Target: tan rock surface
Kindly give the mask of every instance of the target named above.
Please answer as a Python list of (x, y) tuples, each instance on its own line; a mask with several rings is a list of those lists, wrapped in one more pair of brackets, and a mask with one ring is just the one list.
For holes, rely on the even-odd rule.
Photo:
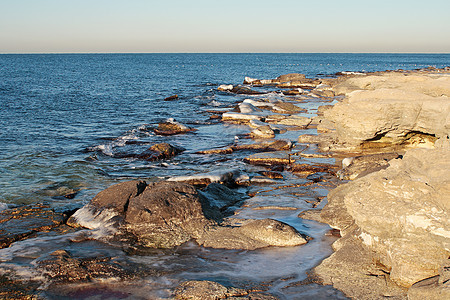
[[(353, 147), (358, 146), (367, 141), (372, 142), (396, 144), (412, 144), (416, 146), (430, 147), (436, 139), (450, 134), (450, 76), (446, 74), (439, 75), (427, 74), (422, 75), (390, 73), (379, 76), (369, 76), (350, 78), (338, 84), (335, 88), (337, 93), (345, 93), (346, 97), (342, 102), (337, 104), (331, 109), (324, 112), (324, 117), (334, 125), (339, 143)], [(415, 134), (413, 139), (411, 134)], [(318, 128), (320, 132), (320, 123)]]
[(337, 188), (328, 195), (329, 204), (321, 214), (322, 218), (334, 227), (341, 229), (344, 236), (352, 225), (356, 224), (360, 231), (357, 237), (370, 249), (376, 253), (375, 258), (389, 270), (391, 280), (402, 286), (409, 287), (416, 282), (438, 274), (439, 269), (450, 255), (450, 219), (448, 213), (450, 206), (450, 178), (447, 173), (450, 168), (450, 148), (448, 140), (438, 142), (438, 148), (433, 150), (419, 149), (410, 150), (405, 154), (404, 158), (391, 161), (387, 169), (373, 173)]

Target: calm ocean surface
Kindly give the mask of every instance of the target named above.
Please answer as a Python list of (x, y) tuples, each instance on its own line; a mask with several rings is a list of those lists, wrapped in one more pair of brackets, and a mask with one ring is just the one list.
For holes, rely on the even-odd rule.
[[(79, 192), (70, 203), (87, 201), (100, 190), (119, 180), (134, 177), (160, 177), (189, 173), (188, 169), (197, 170), (199, 162), (189, 155), (197, 150), (228, 143), (236, 132), (212, 133), (210, 129), (200, 130), (210, 117), (203, 110), (232, 104), (238, 99), (215, 92), (218, 84), (241, 84), (245, 76), (257, 78), (274, 78), (282, 74), (297, 72), (312, 77), (327, 75), (340, 71), (373, 71), (391, 69), (412, 69), (430, 66), (443, 67), (450, 64), (450, 54), (29, 54), (19, 55), (0, 55), (0, 202), (13, 204), (49, 201), (57, 205), (68, 202), (59, 196), (73, 190)], [(196, 125), (201, 128), (197, 134), (179, 138), (147, 137), (148, 142), (169, 140), (188, 149), (185, 153), (168, 166), (157, 164), (111, 159), (110, 154), (119, 150), (125, 141), (142, 138), (145, 133), (140, 128), (153, 125), (167, 118), (174, 118), (180, 122)], [(178, 101), (169, 102), (162, 99), (175, 94), (180, 96)], [(89, 148), (102, 151), (88, 152)]]
[[(232, 109), (236, 104), (252, 96), (238, 95), (217, 91), (218, 84), (241, 84), (245, 76), (262, 79), (270, 79), (286, 73), (303, 73), (310, 77), (328, 76), (341, 71), (376, 71), (450, 66), (450, 54), (166, 54), (33, 54), (29, 55), (0, 55), (0, 210), (22, 204), (44, 202), (59, 210), (77, 208), (87, 202), (100, 191), (118, 182), (135, 178), (151, 181), (179, 175), (191, 175), (227, 169), (238, 169), (251, 176), (257, 176), (262, 167), (246, 165), (242, 159), (250, 153), (238, 152), (228, 155), (198, 155), (196, 151), (231, 145), (236, 137), (249, 132), (248, 126), (225, 124), (210, 118), (212, 110)], [(296, 247), (270, 247), (252, 251), (203, 248), (191, 241), (173, 249), (151, 249), (145, 254), (134, 255), (125, 251), (119, 246), (93, 240), (73, 242), (81, 231), (67, 234), (44, 233), (0, 250), (0, 274), (15, 274), (22, 278), (40, 281), (40, 296), (46, 299), (113, 299), (130, 297), (134, 299), (165, 299), (171, 297), (173, 289), (185, 280), (213, 280), (227, 285), (253, 287), (261, 285), (280, 299), (346, 299), (342, 293), (331, 287), (304, 281), (308, 271), (332, 253), (331, 244), (336, 238), (325, 234), (331, 229), (328, 225), (298, 218), (298, 212), (311, 208), (315, 200), (325, 198), (331, 185), (308, 186), (307, 180), (284, 171), (282, 180), (268, 187), (266, 191), (246, 200), (245, 206), (234, 213), (236, 218), (273, 218), (284, 222), (313, 238), (308, 244)], [(155, 272), (122, 283), (110, 278), (88, 284), (50, 285), (36, 266), (53, 252), (62, 249), (81, 257), (113, 257), (119, 261), (136, 263)], [(126, 154), (142, 153), (151, 144), (166, 142), (187, 149), (170, 160), (152, 162), (122, 157)], [(166, 137), (155, 135), (151, 129), (169, 117), (198, 130), (193, 133)], [(319, 105), (330, 104), (327, 100), (312, 98), (294, 103), (309, 111), (298, 115), (313, 116)], [(288, 132), (276, 136), (296, 142), (299, 134), (317, 132), (312, 129)], [(288, 97), (272, 92), (254, 98), (289, 101)], [(308, 163), (335, 163), (333, 158), (301, 158)], [(179, 100), (167, 101), (163, 99), (177, 93)], [(265, 188), (255, 185), (247, 188), (254, 192)], [(249, 143), (253, 141), (240, 138), (238, 143)], [(282, 189), (271, 188), (278, 184)]]

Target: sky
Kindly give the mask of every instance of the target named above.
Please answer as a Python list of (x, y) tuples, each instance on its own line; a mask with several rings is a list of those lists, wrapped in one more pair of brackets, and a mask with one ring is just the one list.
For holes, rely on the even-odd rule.
[(12, 0), (0, 0), (0, 53), (103, 53), (216, 52), (220, 53), (237, 52), (286, 52), (290, 53), (337, 52), (450, 53), (450, 0), (415, 1), (393, 0), (368, 1), (364, 0), (285, 0), (281, 1), (251, 0), (189, 0)]

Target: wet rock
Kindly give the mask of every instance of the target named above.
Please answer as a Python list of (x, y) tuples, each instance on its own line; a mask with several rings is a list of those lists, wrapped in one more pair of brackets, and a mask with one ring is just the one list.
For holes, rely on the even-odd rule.
[(306, 78), (304, 74), (296, 73), (289, 73), (291, 74), (286, 74), (278, 76), (277, 78), (272, 81), (277, 82), (284, 82), (297, 81), (301, 81), (305, 79)]
[(163, 100), (166, 101), (170, 101), (177, 100), (179, 98), (178, 95), (174, 95), (167, 97)]
[(252, 130), (250, 134), (252, 138), (257, 138), (268, 139), (276, 137), (274, 132), (269, 125), (263, 125), (265, 126), (260, 126)]
[(226, 287), (218, 283), (211, 281), (188, 281), (180, 284), (177, 288), (175, 292), (175, 299), (185, 300), (189, 299), (196, 300), (209, 300), (224, 299), (230, 296), (242, 296), (248, 294), (247, 291), (234, 289), (231, 291)]
[(325, 172), (329, 173), (334, 174), (334, 172), (335, 166), (331, 165), (320, 164), (316, 165), (305, 164), (291, 163), (285, 169), (295, 174), (300, 174), (306, 176), (311, 174)]
[(233, 86), (233, 88), (229, 91), (236, 94), (254, 95), (257, 95), (264, 94), (264, 92), (256, 91), (249, 88), (249, 87), (239, 85), (237, 86)]
[(153, 161), (165, 159), (169, 159), (184, 151), (184, 149), (180, 147), (173, 146), (167, 143), (160, 143), (152, 146), (145, 151), (140, 154), (136, 155), (132, 155), (135, 157), (139, 159), (141, 159), (149, 161)]
[(226, 287), (216, 282), (204, 280), (200, 281), (195, 280), (191, 281), (187, 281), (180, 284), (176, 289), (174, 293), (175, 299), (182, 300), (212, 300), (223, 299), (260, 300), (276, 300), (277, 298), (271, 295), (233, 287)]
[(244, 145), (235, 145), (231, 147), (234, 151), (244, 151), (249, 150), (267, 152), (289, 150), (293, 147), (292, 142), (288, 140), (278, 139), (280, 140), (262, 141), (257, 143)]
[(209, 247), (224, 248), (216, 242), (218, 233), (222, 232), (233, 237), (233, 242), (227, 243), (227, 248), (240, 249), (253, 249), (270, 246), (282, 246), (297, 245), (302, 243), (302, 236), (288, 225), (272, 220), (241, 220), (245, 225), (241, 226), (236, 224), (218, 225), (224, 215), (229, 213), (228, 209), (240, 201), (238, 196), (230, 197), (230, 191), (224, 188), (212, 187), (202, 192), (197, 191), (192, 185), (175, 182), (164, 182), (152, 183), (147, 185), (141, 181), (133, 181), (116, 185), (100, 193), (88, 204), (74, 214), (71, 218), (71, 223), (77, 223), (82, 226), (93, 229), (113, 228), (104, 232), (104, 236), (110, 238), (114, 236), (133, 245), (146, 247), (161, 248), (171, 248), (193, 239)]
[(279, 121), (276, 123), (281, 125), (298, 126), (304, 128), (305, 128), (311, 123), (311, 119), (306, 117), (296, 116), (294, 115)]
[(262, 120), (265, 116), (261, 114), (248, 114), (236, 112), (227, 112), (222, 114), (222, 121), (231, 122), (240, 124), (244, 123), (244, 124), (249, 122), (251, 120)]
[(287, 165), (295, 162), (295, 160), (290, 154), (285, 152), (280, 151), (278, 152), (272, 152), (260, 153), (254, 154), (244, 159), (244, 162), (254, 165), (272, 166), (273, 165)]
[(38, 297), (40, 283), (35, 282), (31, 281), (25, 281), (17, 280), (9, 278), (5, 275), (0, 275), (0, 299), (40, 299), (39, 295)]
[(236, 169), (223, 169), (225, 170), (220, 170), (186, 176), (182, 176), (172, 177), (167, 180), (169, 181), (182, 182), (198, 186), (198, 185), (202, 186), (206, 186), (212, 183), (218, 183), (228, 185), (233, 185), (236, 178), (240, 175), (240, 171)]
[(64, 250), (58, 250), (50, 254), (51, 258), (39, 261), (39, 266), (43, 271), (44, 275), (54, 281), (60, 283), (73, 283), (88, 282), (95, 279), (110, 278), (131, 279), (138, 271), (138, 266), (133, 266), (133, 268), (126, 269), (121, 264), (110, 257), (98, 257), (78, 258), (73, 256), (68, 252)]
[(197, 130), (184, 125), (178, 122), (176, 122), (172, 119), (169, 119), (168, 121), (162, 122), (158, 124), (158, 128), (154, 129), (154, 132), (159, 135), (167, 135), (165, 136), (172, 135), (181, 134), (194, 131)]
[(204, 150), (196, 152), (196, 154), (229, 154), (233, 153), (233, 149), (230, 147), (224, 147), (226, 148), (222, 148), (212, 149)]
[(295, 246), (307, 243), (306, 237), (303, 236), (293, 228), (286, 224), (272, 219), (254, 220), (248, 220), (230, 219), (227, 223), (223, 223), (222, 226), (213, 229), (209, 231), (203, 236), (196, 241), (206, 247), (228, 249), (244, 249), (251, 250), (271, 246)]
[(217, 89), (220, 91), (231, 91), (233, 89), (233, 85), (220, 85)]
[(50, 231), (63, 224), (66, 217), (63, 213), (57, 213), (51, 209), (48, 205), (40, 204), (34, 204), (0, 211), (0, 248), (4, 248), (17, 241), (31, 237), (34, 233)]
[(376, 154), (345, 158), (342, 163), (343, 164), (343, 168), (337, 172), (337, 176), (341, 179), (352, 180), (386, 168), (389, 166), (389, 161), (397, 158), (401, 158), (402, 156), (394, 152), (389, 153), (382, 153)]
[(277, 113), (290, 114), (294, 114), (302, 112), (306, 112), (306, 110), (299, 107), (291, 103), (287, 102), (284, 102), (279, 101), (275, 102), (272, 108), (272, 111)]
[[(389, 278), (400, 286), (409, 287), (418, 281), (437, 275), (443, 263), (449, 256), (450, 226), (448, 213), (450, 206), (450, 184), (447, 174), (450, 167), (450, 146), (448, 140), (440, 140), (436, 149), (430, 150), (422, 149), (408, 150), (402, 159), (392, 160), (386, 169), (370, 174), (341, 186), (329, 193), (328, 198), (329, 203), (322, 212), (321, 217), (336, 228), (342, 229), (343, 236), (350, 235), (361, 241), (374, 252), (374, 259), (386, 267), (389, 271)], [(357, 227), (356, 231), (348, 232), (353, 223)]]
[(267, 178), (278, 179), (283, 179), (283, 177), (282, 173), (274, 171), (261, 171), (260, 173), (263, 175), (269, 177)]
[(295, 88), (297, 89), (285, 90), (281, 92), (283, 95), (292, 96), (300, 95), (304, 93), (304, 91), (300, 88)]
[(222, 184), (216, 183), (211, 183), (204, 189), (198, 191), (208, 202), (210, 206), (216, 209), (222, 213), (222, 216), (228, 216), (232, 214), (237, 205), (243, 202), (247, 197), (247, 196), (240, 193), (234, 191)]

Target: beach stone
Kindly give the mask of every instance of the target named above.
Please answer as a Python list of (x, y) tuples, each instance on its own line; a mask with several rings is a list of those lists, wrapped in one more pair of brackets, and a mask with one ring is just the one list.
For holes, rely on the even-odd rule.
[(297, 126), (305, 128), (311, 123), (311, 119), (306, 117), (299, 116), (295, 116), (295, 115), (284, 119), (277, 122), (277, 124), (282, 125)]
[(233, 88), (229, 91), (236, 94), (254, 95), (257, 95), (264, 94), (264, 92), (257, 91), (253, 90), (250, 88), (246, 86), (243, 86), (239, 85), (237, 86), (233, 86)]
[(163, 100), (166, 101), (170, 101), (177, 100), (179, 98), (178, 95), (174, 95), (167, 97)]
[(51, 209), (49, 205), (41, 204), (33, 204), (15, 208), (0, 210), (0, 248), (4, 248), (9, 246), (14, 242), (26, 239), (31, 237), (38, 232), (48, 232), (63, 224), (67, 216), (63, 213), (58, 213)]
[(196, 241), (205, 247), (228, 249), (244, 249), (251, 250), (271, 246), (295, 246), (307, 243), (306, 237), (303, 236), (292, 227), (282, 222), (270, 219), (254, 220), (230, 219), (219, 227), (216, 227), (208, 232)]
[(260, 126), (252, 130), (250, 134), (252, 138), (261, 138), (265, 139), (274, 138), (275, 136), (275, 134), (271, 127), (268, 125), (263, 125), (265, 126)]
[(294, 104), (287, 102), (277, 101), (273, 106), (271, 110), (278, 113), (289, 114), (294, 114), (302, 112), (306, 112), (306, 110), (299, 107)]
[(173, 146), (167, 143), (160, 143), (152, 146), (145, 151), (140, 154), (136, 155), (133, 156), (137, 158), (149, 161), (153, 161), (165, 159), (169, 159), (184, 151), (184, 149), (180, 147)]
[(272, 166), (273, 165), (287, 165), (295, 162), (295, 158), (291, 157), (291, 155), (290, 154), (285, 152), (286, 151), (278, 151), (274, 152), (270, 152), (260, 153), (254, 154), (245, 158), (244, 157), (244, 162), (254, 165)]
[(277, 151), (288, 150), (292, 148), (293, 146), (291, 141), (290, 140), (280, 139), (276, 139), (278, 140), (262, 141), (256, 143), (250, 144), (235, 145), (231, 147), (234, 151), (249, 151), (247, 150), (254, 151), (268, 152)]
[(277, 78), (272, 81), (277, 82), (284, 82), (297, 81), (301, 81), (305, 79), (306, 78), (304, 74), (296, 73), (289, 73), (291, 74), (286, 74), (278, 76)]
[(167, 120), (158, 124), (158, 128), (154, 129), (154, 132), (159, 135), (167, 135), (165, 136), (172, 135), (181, 134), (194, 131), (196, 130), (194, 129), (186, 126), (182, 124), (171, 119)]
[(217, 89), (220, 91), (231, 91), (233, 89), (233, 85), (220, 85)]

